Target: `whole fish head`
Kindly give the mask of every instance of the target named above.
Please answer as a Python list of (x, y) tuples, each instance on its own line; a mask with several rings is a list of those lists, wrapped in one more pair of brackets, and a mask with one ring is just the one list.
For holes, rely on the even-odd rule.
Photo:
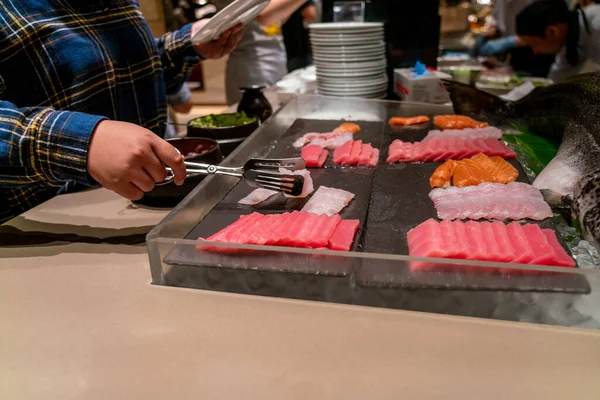
[(600, 252), (600, 169), (585, 176), (575, 184), (572, 205), (572, 217), (578, 220), (583, 234), (586, 240), (596, 247)]

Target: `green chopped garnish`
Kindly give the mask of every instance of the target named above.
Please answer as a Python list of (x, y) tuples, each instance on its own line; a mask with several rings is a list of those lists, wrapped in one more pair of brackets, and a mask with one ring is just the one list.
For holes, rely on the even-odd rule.
[(190, 125), (196, 127), (208, 128), (227, 127), (233, 127), (245, 125), (252, 123), (256, 121), (256, 117), (247, 116), (245, 112), (238, 112), (240, 113), (222, 114), (212, 114), (198, 118), (190, 121)]

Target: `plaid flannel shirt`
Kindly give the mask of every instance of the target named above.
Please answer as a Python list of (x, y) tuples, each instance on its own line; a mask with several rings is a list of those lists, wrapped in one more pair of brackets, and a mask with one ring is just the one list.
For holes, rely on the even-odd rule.
[(0, 223), (56, 195), (60, 187), (70, 182), (92, 185), (96, 184), (87, 172), (87, 154), (90, 137), (99, 121), (106, 118), (138, 124), (162, 136), (166, 119), (166, 95), (178, 93), (190, 70), (200, 61), (190, 41), (191, 24), (178, 31), (154, 40), (135, 0), (1, 0), (0, 5)]

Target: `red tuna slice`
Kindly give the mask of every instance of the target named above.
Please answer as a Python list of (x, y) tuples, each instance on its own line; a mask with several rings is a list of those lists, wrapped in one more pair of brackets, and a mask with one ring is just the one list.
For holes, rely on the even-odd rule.
[(555, 258), (555, 254), (553, 248), (548, 242), (540, 227), (536, 224), (527, 224), (523, 226), (523, 232), (525, 233), (528, 242), (534, 254), (534, 259), (529, 263), (540, 265), (551, 265)]
[(491, 223), (495, 239), (500, 249), (500, 255), (496, 261), (501, 262), (512, 262), (516, 257), (516, 253), (510, 238), (508, 234), (506, 225), (503, 222), (497, 221)]
[(463, 243), (459, 242), (455, 234), (455, 230), (452, 222), (446, 220), (439, 223), (442, 238), (442, 242), (448, 251), (447, 258), (466, 259), (468, 256), (468, 248), (465, 247)]
[(328, 240), (332, 236), (341, 220), (341, 217), (337, 214), (327, 218), (329, 220), (323, 225), (321, 233), (318, 237), (318, 239), (321, 243), (325, 243), (324, 246), (327, 246)]
[(435, 140), (424, 142), (418, 142), (414, 143), (414, 148), (415, 152), (412, 158), (416, 158), (418, 160), (426, 161), (430, 161), (434, 159), (437, 151), (436, 149), (439, 148), (440, 143)]
[(238, 243), (238, 238), (253, 225), (258, 221), (263, 218), (263, 215), (255, 212), (251, 214), (245, 219), (243, 224), (236, 225), (235, 227), (230, 226), (230, 229), (226, 233), (226, 234), (220, 237), (218, 241), (223, 242)]
[(507, 225), (507, 233), (510, 239), (511, 243), (513, 247), (515, 256), (512, 262), (522, 264), (529, 264), (534, 259), (535, 255), (533, 250), (530, 246), (527, 237), (526, 233), (523, 231), (523, 227), (517, 222), (513, 222)]
[(556, 236), (554, 231), (550, 229), (542, 229), (542, 231), (552, 249), (553, 249), (555, 258), (552, 265), (567, 267), (575, 267), (576, 265), (575, 260), (567, 254), (567, 253), (564, 249), (560, 244)]
[(303, 147), (301, 151), (301, 155), (302, 159), (304, 159), (306, 163), (306, 167), (315, 167), (320, 168), (324, 164), (328, 154), (326, 150), (324, 150), (321, 146), (315, 145), (308, 145)]
[(290, 213), (283, 213), (281, 214), (271, 214), (271, 220), (269, 225), (261, 234), (261, 235), (257, 241), (257, 244), (264, 245), (272, 245), (275, 241), (273, 234), (279, 229), (280, 229), (284, 221), (289, 217)]
[(407, 238), (409, 249), (409, 255), (425, 257), (445, 258), (452, 254), (452, 250), (446, 247), (439, 223), (433, 219), (429, 219), (411, 230), (407, 233)]
[(368, 163), (367, 162), (367, 166), (372, 167), (376, 167), (378, 163), (379, 159), (380, 152), (379, 149), (373, 148), (373, 151), (370, 159)]
[(351, 247), (354, 240), (355, 235), (359, 225), (359, 220), (341, 220), (337, 226), (333, 234), (328, 241), (328, 247), (333, 250), (349, 251)]
[(289, 245), (293, 247), (302, 247), (300, 248), (308, 247), (311, 240), (311, 232), (313, 231), (314, 227), (318, 220), (320, 216), (314, 214), (306, 213), (301, 213), (303, 221), (298, 228)]
[(280, 239), (283, 233), (287, 230), (289, 226), (289, 222), (295, 220), (297, 211), (290, 213), (278, 214), (278, 217), (272, 227), (268, 231), (267, 239), (264, 244), (267, 245), (275, 245)]
[(502, 252), (496, 240), (493, 228), (490, 222), (480, 222), (480, 227), (482, 234), (482, 239), (486, 247), (486, 251), (484, 255), (477, 260), (488, 261), (496, 261), (500, 258), (502, 258)]
[(261, 214), (257, 213), (253, 213), (248, 215), (243, 215), (236, 220), (235, 222), (224, 228), (213, 235), (206, 239), (208, 241), (219, 242), (223, 241), (226, 236), (231, 232), (236, 231), (240, 227), (248, 223), (250, 218), (255, 214)]
[(487, 246), (482, 237), (483, 235), (480, 223), (473, 221), (469, 221), (465, 223), (465, 227), (466, 233), (468, 240), (470, 252), (469, 259), (474, 260), (487, 260)]
[(274, 223), (278, 216), (270, 214), (263, 216), (259, 223), (253, 225), (252, 228), (244, 242), (246, 244), (254, 244), (261, 245), (265, 243), (268, 238), (266, 233)]
[(496, 155), (502, 157), (506, 159), (516, 158), (516, 153), (511, 149), (503, 142), (499, 140), (491, 139), (483, 141), (486, 145), (486, 146), (490, 148), (490, 154), (486, 153), (486, 155), (492, 156)]
[[(447, 257), (449, 253), (445, 247), (439, 224), (433, 219), (429, 219), (411, 230), (407, 234), (407, 238), (409, 250), (409, 255), (414, 256), (424, 257), (443, 258)], [(436, 269), (440, 269), (440, 264), (423, 261), (411, 261), (409, 265), (410, 270), (416, 272), (427, 271)]]
[(327, 239), (323, 238), (323, 230), (329, 222), (330, 218), (326, 214), (322, 214), (317, 216), (318, 217), (315, 222), (312, 230), (311, 230), (307, 239), (307, 246), (313, 248), (324, 248), (327, 244)]
[(300, 212), (295, 211), (289, 215), (284, 224), (274, 234), (276, 240), (273, 244), (280, 246), (286, 246), (289, 242), (293, 240), (294, 228), (296, 231), (303, 221), (302, 217)]
[(373, 147), (369, 144), (363, 144), (359, 157), (357, 165), (362, 166), (367, 166), (370, 161), (373, 151)]
[(327, 159), (329, 154), (327, 150), (323, 149), (319, 158), (316, 165), (319, 168), (321, 168), (325, 163)]
[[(469, 259), (471, 250), (469, 243), (469, 240), (467, 235), (466, 228), (464, 223), (460, 221), (453, 221), (452, 223), (453, 233), (455, 238), (455, 242), (461, 249), (462, 253), (466, 254), (466, 256), (460, 258)], [(467, 271), (473, 269), (473, 267), (469, 265), (464, 265), (457, 268)], [(458, 266), (452, 266), (454, 269)]]
[(346, 160), (341, 164), (346, 165), (357, 165), (362, 148), (363, 143), (362, 140), (357, 140), (353, 142), (352, 148), (350, 154)]
[(450, 157), (453, 155), (454, 151), (451, 146), (451, 142), (448, 140), (440, 140), (437, 147), (435, 156), (433, 157), (432, 161), (437, 162), (446, 161)]
[(343, 145), (335, 149), (333, 154), (334, 160), (334, 164), (339, 165), (345, 163), (348, 159), (350, 155), (350, 153), (353, 147), (353, 142), (355, 141), (350, 141), (348, 142), (347, 142)]
[(261, 227), (263, 222), (266, 217), (265, 215), (259, 214), (259, 217), (256, 217), (255, 221), (244, 226), (231, 236), (227, 241), (233, 243), (248, 244), (249, 239), (252, 237), (257, 237), (258, 234), (260, 234)]

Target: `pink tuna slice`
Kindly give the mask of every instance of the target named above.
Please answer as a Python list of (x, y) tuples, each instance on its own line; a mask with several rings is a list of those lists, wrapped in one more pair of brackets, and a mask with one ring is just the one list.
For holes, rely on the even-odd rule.
[(349, 251), (351, 247), (354, 240), (355, 235), (359, 225), (359, 220), (344, 220), (340, 221), (331, 237), (329, 238), (328, 243), (328, 247), (333, 250)]

